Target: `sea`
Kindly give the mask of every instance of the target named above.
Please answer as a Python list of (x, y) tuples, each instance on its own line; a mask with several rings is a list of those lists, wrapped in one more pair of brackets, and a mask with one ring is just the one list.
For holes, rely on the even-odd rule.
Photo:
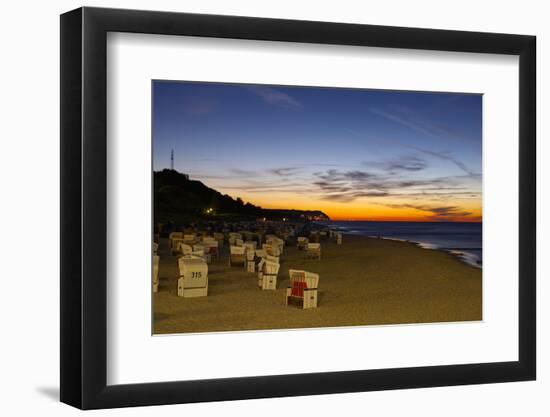
[(354, 234), (396, 240), (413, 242), (424, 248), (445, 251), (454, 255), (467, 264), (480, 268), (482, 267), (482, 223), (446, 222), (386, 222), (364, 221), (332, 221), (328, 222), (318, 222), (340, 231), (345, 234)]

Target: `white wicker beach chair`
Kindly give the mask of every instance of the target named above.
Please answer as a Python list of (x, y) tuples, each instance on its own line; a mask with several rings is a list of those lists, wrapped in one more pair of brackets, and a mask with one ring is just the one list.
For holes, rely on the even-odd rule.
[(280, 263), (264, 260), (262, 267), (258, 274), (259, 282), (258, 280), (258, 285), (261, 289), (266, 290), (275, 290), (277, 285), (277, 277), (280, 267)]
[(290, 286), (287, 288), (285, 296), (285, 305), (292, 303), (298, 304), (300, 306), (304, 309), (312, 308), (316, 308), (318, 303), (318, 292), (319, 276), (318, 274), (300, 270), (296, 270), (290, 269), (289, 272), (290, 282)]
[(256, 257), (255, 256), (255, 250), (251, 249), (251, 247), (249, 246), (244, 246), (245, 248), (246, 264), (246, 268), (247, 272), (254, 273), (256, 265), (255, 262)]
[(257, 246), (257, 242), (255, 241), (246, 241), (242, 244), (247, 248), (247, 250), (255, 251)]
[(205, 252), (205, 253), (209, 254), (211, 258), (213, 258), (218, 259), (219, 255), (219, 245), (218, 241), (213, 238), (209, 238), (209, 239), (204, 240), (201, 242), (204, 248)]
[(238, 240), (242, 240), (242, 236), (240, 233), (230, 232), (229, 235), (229, 244), (235, 246), (235, 242)]
[(245, 254), (245, 250), (246, 248), (242, 246), (230, 246), (230, 249), (229, 266), (238, 265), (244, 266), (245, 264), (246, 259)]
[(319, 243), (308, 243), (307, 246), (306, 250), (306, 254), (307, 258), (320, 259), (321, 259), (321, 244)]
[(218, 247), (220, 250), (223, 246), (225, 237), (223, 233), (214, 233), (213, 236), (216, 241), (218, 241)]
[(178, 259), (179, 276), (177, 290), (178, 296), (183, 297), (196, 297), (207, 296), (208, 288), (208, 267), (206, 263), (203, 259), (193, 256), (183, 256)]
[(179, 243), (179, 252), (183, 255), (191, 255), (193, 251), (193, 248), (189, 245), (185, 243), (184, 244), (183, 241)]
[(306, 237), (298, 237), (297, 239), (297, 243), (298, 249), (303, 250), (305, 250), (307, 247), (308, 242), (309, 244), (309, 239)]
[(154, 293), (158, 292), (159, 282), (159, 270), (160, 258), (158, 255), (154, 255), (156, 256), (153, 256), (153, 291)]
[(192, 244), (196, 242), (197, 241), (196, 234), (192, 233), (194, 234), (184, 234), (183, 237), (184, 241), (189, 244)]
[(183, 238), (182, 238), (175, 237), (171, 239), (171, 244), (170, 253), (173, 255), (179, 254), (180, 252), (180, 247), (183, 242), (184, 242)]

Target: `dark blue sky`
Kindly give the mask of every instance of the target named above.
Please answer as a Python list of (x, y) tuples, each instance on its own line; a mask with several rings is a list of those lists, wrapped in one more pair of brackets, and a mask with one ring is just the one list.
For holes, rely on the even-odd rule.
[(153, 85), (154, 170), (170, 167), (170, 149), (176, 152), (176, 169), (221, 191), (267, 207), (317, 207), (333, 212), (336, 218), (379, 218), (385, 212), (392, 218), (420, 216), (453, 220), (468, 217), (479, 221), (481, 213), (482, 125), (482, 95), (329, 88), (264, 86), (258, 85), (155, 81)]

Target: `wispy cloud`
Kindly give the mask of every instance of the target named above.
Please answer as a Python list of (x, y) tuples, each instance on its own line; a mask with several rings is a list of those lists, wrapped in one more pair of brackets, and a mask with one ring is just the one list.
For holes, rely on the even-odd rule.
[(470, 176), (473, 177), (481, 177), (481, 174), (476, 172), (468, 167), (465, 163), (461, 161), (457, 158), (448, 153), (439, 152), (428, 150), (411, 145), (405, 145), (408, 147), (417, 151), (425, 154), (430, 155), (439, 159), (449, 161), (456, 165), (460, 169)]
[(249, 86), (248, 90), (260, 97), (263, 101), (269, 104), (285, 108), (292, 109), (299, 109), (303, 107), (302, 103), (288, 94), (274, 88), (269, 87), (257, 86)]
[(435, 199), (460, 195), (467, 196), (473, 195), (479, 198), (479, 193), (463, 184), (466, 176), (429, 178), (416, 179), (400, 178), (389, 172), (374, 173), (367, 171), (355, 170), (345, 171), (334, 169), (312, 173), (315, 178), (312, 183), (320, 194), (319, 198), (323, 200), (349, 202), (362, 197), (395, 197), (402, 196), (426, 200), (431, 198)]
[(439, 138), (456, 139), (458, 138), (457, 132), (445, 126), (436, 124), (431, 121), (429, 121), (413, 110), (403, 107), (395, 108), (390, 112), (373, 107), (369, 107), (368, 110), (374, 114), (401, 125), (409, 128), (417, 132)]
[(428, 166), (427, 162), (423, 159), (419, 157), (411, 155), (407, 155), (385, 161), (366, 161), (362, 162), (362, 165), (372, 168), (377, 168), (392, 174), (397, 174), (402, 172), (409, 173), (421, 171), (427, 168)]
[(237, 168), (231, 168), (227, 170), (229, 171), (228, 172), (236, 176), (243, 177), (254, 177), (258, 176), (258, 172), (250, 170), (246, 170)]
[(270, 169), (267, 171), (278, 176), (285, 177), (294, 175), (298, 169), (298, 167), (283, 167), (279, 168)]
[[(416, 146), (400, 142), (395, 140), (383, 138), (369, 138), (370, 140), (377, 141), (383, 143), (388, 143), (406, 148), (411, 149), (424, 154), (429, 155), (438, 159), (448, 161), (455, 165), (469, 176), (472, 177), (481, 178), (481, 174), (472, 169), (459, 159), (447, 152), (438, 151), (434, 151), (426, 149)], [(362, 137), (363, 136), (353, 130), (349, 129), (344, 130), (358, 137)]]
[(421, 205), (413, 204), (386, 204), (387, 207), (394, 208), (410, 208), (426, 212), (431, 213), (431, 220), (448, 220), (453, 218), (469, 216), (473, 213), (464, 210), (457, 206), (432, 206), (420, 204)]

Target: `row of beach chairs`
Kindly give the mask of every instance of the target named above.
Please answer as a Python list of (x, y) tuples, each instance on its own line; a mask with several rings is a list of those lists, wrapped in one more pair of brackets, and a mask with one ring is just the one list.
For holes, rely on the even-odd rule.
[[(172, 254), (180, 254), (178, 261), (179, 276), (178, 283), (178, 295), (184, 297), (193, 297), (206, 296), (208, 292), (208, 264), (212, 258), (218, 258), (220, 249), (223, 245), (225, 236), (223, 233), (215, 233), (211, 236), (202, 236), (192, 233), (174, 232), (169, 235), (169, 247)], [(258, 287), (265, 290), (276, 289), (277, 285), (277, 278), (280, 268), (279, 257), (283, 254), (285, 241), (276, 235), (268, 235), (261, 236), (255, 233), (247, 232), (231, 232), (227, 235), (230, 246), (229, 262), (230, 266), (243, 266), (249, 272), (258, 274)], [(317, 295), (319, 279), (319, 275), (308, 271), (289, 269), (290, 285), (285, 292), (285, 304), (298, 304), (305, 309), (317, 307)], [(321, 259), (321, 246), (316, 235), (311, 243), (307, 237), (298, 237), (298, 248), (306, 251), (306, 257), (314, 259)], [(154, 261), (154, 292), (158, 291), (158, 266), (159, 258), (156, 254), (159, 246), (155, 243), (153, 248), (155, 256)], [(338, 244), (342, 244), (342, 233), (330, 231), (321, 234), (335, 239)], [(263, 236), (265, 243), (258, 248)]]

